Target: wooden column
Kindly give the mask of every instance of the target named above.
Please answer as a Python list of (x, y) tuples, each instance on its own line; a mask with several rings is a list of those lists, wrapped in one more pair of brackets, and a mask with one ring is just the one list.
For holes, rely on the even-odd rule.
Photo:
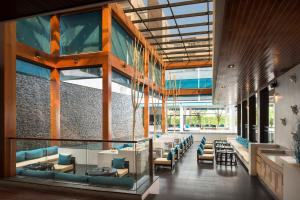
[(58, 15), (53, 15), (52, 17), (51, 15), (50, 21), (51, 37), (50, 48), (50, 52), (52, 55), (59, 56), (60, 52), (60, 19)]
[(237, 133), (240, 137), (241, 135), (241, 104), (238, 104), (237, 107)]
[[(50, 135), (51, 139), (60, 139), (60, 74), (59, 70), (55, 69), (53, 69), (51, 70), (50, 79), (50, 122), (51, 126), (50, 127), (51, 133)], [(53, 145), (58, 143), (53, 142), (52, 145)]]
[[(145, 85), (144, 90), (144, 123), (144, 138), (148, 138), (149, 136), (149, 86), (147, 85)], [(144, 60), (144, 78), (149, 78), (149, 53), (147, 49), (145, 49)]]
[(241, 127), (242, 133), (242, 137), (246, 139), (248, 138), (247, 131), (248, 133), (247, 128), (247, 123), (248, 121), (247, 116), (248, 116), (247, 111), (247, 100), (246, 100), (242, 102), (242, 122), (241, 126), (243, 127)]
[(4, 177), (15, 176), (16, 171), (16, 149), (15, 142), (10, 142), (8, 138), (12, 137), (16, 137), (16, 26), (15, 22), (6, 22), (4, 23), (0, 23), (0, 116), (1, 114), (0, 121), (0, 177)]
[(266, 87), (259, 92), (259, 130), (260, 138), (259, 138), (261, 143), (268, 143), (268, 135), (269, 117), (269, 92), (268, 87)]
[[(112, 87), (111, 89), (112, 81), (112, 67), (111, 65), (109, 55), (102, 66), (102, 70), (103, 74), (102, 83), (103, 87), (102, 94), (103, 101), (102, 99), (102, 128), (103, 126), (102, 133), (102, 139), (105, 140), (111, 140), (112, 136), (111, 123), (112, 125), (112, 109), (111, 105), (112, 97)], [(111, 51), (111, 28), (112, 24), (111, 22), (112, 20), (111, 9), (109, 5), (105, 5), (102, 9), (102, 48), (103, 52), (110, 53)], [(104, 149), (108, 149), (112, 146), (111, 145), (110, 143), (104, 143), (103, 146)]]
[(145, 85), (144, 90), (144, 138), (148, 138), (149, 136), (149, 86), (147, 85)]
[[(50, 80), (50, 134), (50, 138), (53, 139), (60, 139), (60, 73), (58, 69), (51, 69)], [(60, 27), (59, 16), (55, 15), (53, 15), (50, 19), (51, 38), (50, 47), (50, 54), (56, 56), (54, 57), (58, 57), (60, 53)], [(51, 145), (57, 145), (57, 142), (51, 142)]]
[(256, 96), (254, 95), (249, 98), (249, 116), (248, 120), (249, 128), (248, 134), (249, 132), (249, 141), (252, 142), (256, 142)]
[[(166, 133), (166, 99), (164, 94), (163, 92), (162, 99), (162, 116), (161, 123), (162, 133)], [(165, 69), (163, 66), (162, 71), (162, 82), (161, 84), (164, 92), (165, 84)]]

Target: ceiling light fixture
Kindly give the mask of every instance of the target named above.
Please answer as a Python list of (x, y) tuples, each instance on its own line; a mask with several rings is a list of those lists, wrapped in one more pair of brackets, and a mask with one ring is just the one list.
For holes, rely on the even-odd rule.
[(230, 69), (232, 69), (236, 66), (233, 64), (232, 64), (228, 65), (229, 70)]

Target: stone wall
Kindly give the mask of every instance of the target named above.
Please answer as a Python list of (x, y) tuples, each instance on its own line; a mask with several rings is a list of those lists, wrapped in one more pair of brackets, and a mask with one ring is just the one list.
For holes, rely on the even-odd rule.
[(17, 113), (16, 111), (17, 119), (17, 124), (16, 128), (17, 132), (17, 137), (40, 137), (49, 138), (50, 134), (50, 81), (48, 80), (32, 76), (29, 76), (17, 73), (16, 78), (16, 105)]
[[(69, 83), (61, 82), (61, 138), (72, 139), (102, 139), (102, 90), (73, 84)], [(50, 81), (48, 80), (32, 76), (25, 75), (17, 73), (17, 137), (37, 137), (50, 138)], [(132, 112), (131, 97), (128, 95), (116, 93), (112, 93), (112, 139), (132, 140)], [(136, 139), (143, 137), (143, 110), (141, 107), (137, 113), (136, 132)]]
[[(132, 123), (133, 119), (131, 97), (130, 95), (121, 94), (117, 93), (112, 93), (112, 139), (127, 140), (131, 140), (132, 138)], [(141, 138), (142, 138), (144, 133), (143, 122), (143, 109), (139, 107), (136, 118), (136, 127), (135, 131), (136, 139)]]
[[(17, 73), (16, 76), (16, 137), (27, 137), (46, 138), (50, 138), (50, 81), (42, 78)], [(18, 144), (19, 149), (25, 148), (23, 149), (39, 147), (46, 145), (46, 142), (28, 141), (19, 141)]]
[(98, 140), (102, 139), (102, 90), (97, 89), (78, 85), (69, 83), (61, 82), (61, 133), (61, 138), (72, 139), (93, 139)]

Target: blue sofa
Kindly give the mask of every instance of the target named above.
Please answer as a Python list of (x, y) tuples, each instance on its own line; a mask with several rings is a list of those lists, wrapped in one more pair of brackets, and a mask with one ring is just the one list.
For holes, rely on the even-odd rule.
[(16, 172), (18, 173), (16, 174), (23, 176), (27, 176), (36, 178), (51, 179), (59, 181), (77, 182), (78, 183), (89, 184), (98, 186), (111, 187), (119, 187), (128, 189), (132, 188), (135, 182), (134, 178), (132, 177), (118, 177), (96, 176), (85, 176), (74, 174), (67, 173), (63, 173), (51, 171), (47, 171), (33, 170), (18, 168)]

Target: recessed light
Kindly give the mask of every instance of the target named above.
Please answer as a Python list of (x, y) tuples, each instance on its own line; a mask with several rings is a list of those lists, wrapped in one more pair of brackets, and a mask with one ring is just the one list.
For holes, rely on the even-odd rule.
[(230, 70), (231, 69), (235, 67), (235, 65), (233, 64), (231, 64), (227, 66)]

